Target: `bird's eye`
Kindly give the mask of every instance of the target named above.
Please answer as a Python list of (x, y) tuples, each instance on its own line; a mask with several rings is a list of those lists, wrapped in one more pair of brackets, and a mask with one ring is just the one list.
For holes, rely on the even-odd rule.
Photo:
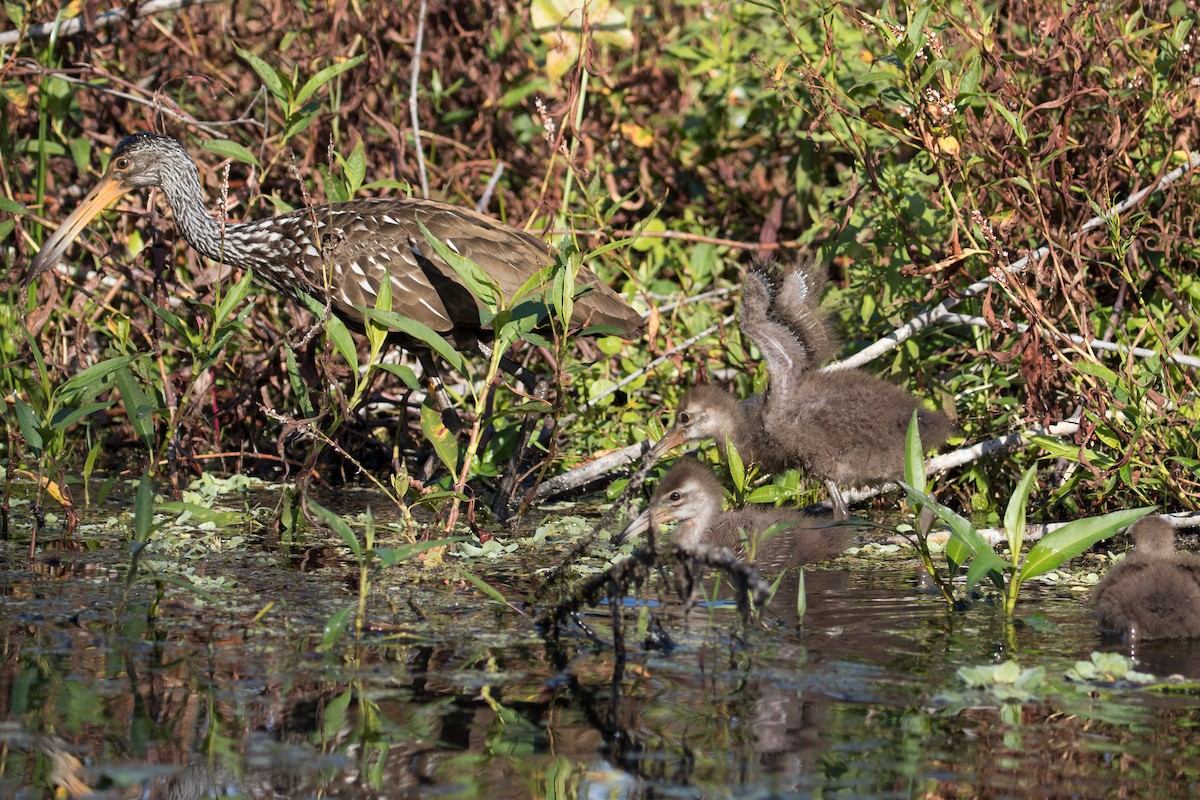
[(680, 424), (685, 425), (689, 424), (690, 419), (690, 415), (686, 412), (680, 412), (678, 415), (677, 422)]
[(130, 160), (126, 157), (120, 157), (115, 160), (114, 168), (118, 170), (125, 170), (129, 168), (130, 164)]
[(681, 500), (681, 493), (678, 491), (672, 491), (669, 496), (669, 500), (673, 502), (677, 502)]

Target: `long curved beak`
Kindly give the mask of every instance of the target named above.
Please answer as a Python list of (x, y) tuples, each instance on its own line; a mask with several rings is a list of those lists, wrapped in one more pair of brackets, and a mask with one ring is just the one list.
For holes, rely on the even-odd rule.
[(643, 459), (643, 463), (648, 466), (652, 465), (669, 452), (687, 441), (683, 433), (673, 425), (664, 435), (647, 453)]
[(644, 534), (649, 530), (652, 519), (656, 525), (660, 526), (664, 523), (672, 521), (674, 518), (669, 509), (661, 509), (656, 512), (651, 506), (631, 522), (614, 540), (614, 544), (620, 545), (633, 536)]
[(100, 181), (88, 194), (77, 208), (60, 225), (53, 235), (48, 238), (32, 261), (23, 278), (22, 285), (26, 286), (39, 276), (57, 264), (65, 252), (83, 229), (102, 211), (128, 191), (119, 181), (105, 175)]

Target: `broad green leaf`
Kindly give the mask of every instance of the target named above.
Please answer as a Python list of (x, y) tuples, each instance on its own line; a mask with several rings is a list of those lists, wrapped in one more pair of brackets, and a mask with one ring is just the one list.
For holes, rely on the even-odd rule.
[(97, 391), (103, 387), (102, 381), (114, 372), (128, 366), (135, 360), (138, 356), (119, 356), (98, 363), (79, 372), (60, 387), (57, 394), (61, 397), (67, 397), (76, 392), (87, 390)]
[(505, 298), (494, 280), (477, 264), (453, 251), (440, 239), (431, 233), (418, 215), (416, 222), (425, 239), (435, 251), (455, 272), (463, 281), (471, 293), (489, 310), (494, 314), (500, 310), (509, 298)]
[(495, 601), (505, 605), (509, 605), (508, 601), (501, 592), (468, 570), (463, 569), (458, 572), (464, 579), (473, 585), (486, 596)]
[(288, 100), (287, 92), (281, 75), (268, 63), (256, 55), (241, 48), (235, 48), (238, 55), (252, 67), (272, 95), (284, 105)]
[(1094, 363), (1079, 363), (1075, 365), (1075, 369), (1079, 372), (1093, 376), (1098, 378), (1110, 387), (1120, 384), (1120, 377), (1112, 370), (1102, 364)]
[(253, 283), (253, 273), (247, 269), (243, 275), (223, 296), (214, 313), (214, 321), (218, 326), (223, 323), (235, 308), (241, 304), (250, 293)]
[(919, 493), (924, 493), (926, 488), (926, 475), (924, 461), (924, 452), (919, 433), (918, 409), (914, 409), (906, 432), (904, 473), (905, 481)]
[(25, 215), (30, 213), (28, 209), (18, 202), (6, 197), (0, 196), (0, 210), (15, 215)]
[(1035, 465), (1026, 471), (1009, 501), (1004, 518), (1004, 525), (1012, 563), (1017, 564), (1019, 559), (1020, 549), (1024, 539), (1026, 524), (1026, 510), (1029, 496), (1036, 474), (1037, 469)]
[(1152, 506), (1113, 512), (1100, 517), (1093, 517), (1075, 520), (1048, 534), (1035, 544), (1024, 561), (1019, 574), (1022, 581), (1038, 576), (1077, 556), (1096, 543), (1110, 537), (1123, 528), (1135, 522), (1156, 509)]
[(259, 161), (251, 151), (242, 145), (230, 140), (207, 140), (202, 145), (203, 149), (229, 159), (259, 167)]
[(324, 627), (321, 642), (318, 646), (318, 652), (326, 653), (330, 651), (337, 642), (343, 637), (347, 622), (354, 610), (352, 607), (346, 607), (334, 613), (327, 621)]
[(347, 712), (353, 697), (353, 691), (348, 689), (325, 703), (322, 713), (321, 722), (324, 742), (334, 741), (341, 733), (347, 724)]
[(338, 534), (354, 555), (356, 560), (361, 561), (363, 553), (361, 544), (358, 537), (348, 523), (338, 515), (310, 499), (308, 505), (327, 526)]
[(135, 433), (150, 450), (154, 448), (154, 432), (153, 415), (158, 409), (157, 404), (151, 402), (128, 366), (118, 369), (115, 375), (116, 384), (121, 396), (130, 422)]
[(200, 342), (196, 332), (185, 323), (171, 309), (157, 305), (149, 296), (139, 292), (138, 295), (146, 306), (167, 325), (189, 343), (189, 348), (193, 350), (199, 349)]
[(13, 400), (15, 412), (20, 430), (25, 439), (28, 446), (36, 455), (40, 455), (44, 447), (44, 441), (37, 418), (31, 407), (20, 398), (14, 395)]
[(98, 402), (71, 409), (64, 409), (55, 414), (51, 422), (51, 427), (57, 430), (64, 430), (76, 422), (98, 411), (110, 408), (115, 402), (115, 398), (104, 402)]
[(458, 442), (453, 432), (449, 430), (443, 421), (440, 413), (427, 401), (421, 408), (421, 425), (423, 433), (434, 448), (435, 452), (444, 465), (452, 472), (456, 472), (458, 467), (459, 449)]
[(285, 123), (285, 128), (283, 136), (283, 142), (287, 142), (307, 129), (317, 118), (317, 105), (309, 103), (288, 117)]
[(344, 160), (343, 167), (350, 185), (350, 193), (354, 195), (360, 188), (365, 178), (366, 168), (366, 161), (363, 140), (360, 138), (354, 147), (349, 157)]
[(357, 66), (366, 58), (366, 54), (361, 54), (347, 60), (330, 65), (320, 70), (308, 80), (296, 95), (294, 101), (298, 105), (305, 103), (314, 93), (336, 76)]
[(377, 322), (392, 331), (404, 334), (425, 345), (442, 357), (452, 368), (465, 372), (466, 363), (462, 356), (438, 333), (424, 324), (394, 312), (356, 306), (354, 307), (368, 318)]
[(745, 470), (744, 463), (733, 442), (732, 438), (726, 438), (726, 453), (730, 475), (734, 485), (739, 493), (743, 492), (745, 488)]
[(1026, 145), (1028, 138), (1028, 134), (1023, 124), (1006, 106), (1004, 101), (993, 96), (988, 96), (989, 105), (1006, 120), (1022, 145)]
[(420, 382), (414, 371), (409, 367), (405, 365), (386, 363), (375, 363), (374, 368), (396, 376), (401, 380), (408, 389), (413, 390), (419, 390), (421, 386)]
[(359, 363), (357, 349), (352, 335), (341, 319), (332, 315), (325, 323), (325, 332), (335, 349), (343, 358), (354, 373), (358, 373)]
[(378, 548), (373, 551), (382, 566), (387, 567), (406, 561), (423, 552), (462, 541), (466, 541), (471, 537), (460, 536), (420, 542), (415, 542), (392, 548)]

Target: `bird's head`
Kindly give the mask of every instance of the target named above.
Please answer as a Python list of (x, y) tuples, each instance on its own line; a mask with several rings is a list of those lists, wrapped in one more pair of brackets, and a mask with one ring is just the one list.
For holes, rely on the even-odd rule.
[(631, 536), (643, 533), (653, 526), (658, 527), (670, 522), (678, 523), (673, 540), (684, 548), (694, 546), (703, 540), (713, 518), (721, 512), (724, 494), (719, 482), (710, 470), (691, 458), (680, 460), (659, 482), (647, 510), (627, 526), (616, 541), (623, 542)]
[(164, 185), (170, 169), (178, 169), (181, 164), (195, 168), (183, 147), (174, 138), (150, 133), (135, 133), (123, 139), (114, 151), (104, 175), (75, 210), (46, 241), (31, 263), (24, 278), (25, 285), (55, 265), (82, 230), (102, 211), (121, 196), (137, 189)]
[(646, 455), (646, 462), (653, 463), (675, 448), (689, 441), (698, 441), (710, 438), (722, 443), (729, 437), (734, 436), (736, 426), (741, 424), (738, 402), (731, 394), (715, 386), (701, 385), (693, 388), (684, 395), (677, 409), (673, 425)]

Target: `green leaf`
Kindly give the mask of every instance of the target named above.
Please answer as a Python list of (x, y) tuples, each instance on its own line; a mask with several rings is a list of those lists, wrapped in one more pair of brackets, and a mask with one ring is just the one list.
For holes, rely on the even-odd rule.
[(357, 350), (353, 337), (344, 323), (337, 316), (332, 316), (325, 322), (325, 333), (336, 350), (348, 364), (352, 372), (357, 373), (359, 366), (359, 362)]
[(76, 422), (98, 411), (110, 408), (115, 402), (115, 398), (104, 402), (98, 402), (71, 409), (65, 409), (58, 412), (51, 421), (50, 427), (57, 430), (65, 430)]
[(78, 373), (62, 385), (57, 392), (60, 397), (67, 397), (76, 392), (87, 390), (99, 391), (103, 386), (102, 382), (108, 375), (130, 365), (138, 356), (119, 356), (100, 362), (85, 369)]
[(321, 719), (323, 742), (329, 742), (335, 740), (347, 724), (347, 714), (353, 695), (352, 690), (348, 689), (325, 703)]
[(968, 520), (924, 493), (919, 492), (902, 480), (900, 484), (914, 504), (920, 504), (930, 509), (951, 528), (951, 537), (945, 549), (946, 557), (958, 565), (972, 563), (968, 573), (968, 590), (982, 577), (987, 574), (999, 588), (1003, 588), (1003, 581), (1008, 565), (993, 550)]
[(459, 536), (427, 541), (410, 543), (394, 548), (378, 548), (373, 551), (382, 566), (387, 567), (406, 561), (423, 552), (462, 541), (466, 541), (471, 537)]
[(989, 95), (988, 101), (992, 108), (1004, 118), (1012, 129), (1022, 145), (1026, 145), (1028, 138), (1028, 134), (1023, 124), (1006, 106), (1003, 101)]
[(242, 145), (230, 140), (207, 140), (202, 145), (203, 149), (229, 159), (259, 167), (259, 161), (251, 151)]
[(1035, 465), (1026, 471), (1009, 501), (1004, 518), (1004, 524), (1011, 560), (1014, 565), (1018, 563), (1020, 549), (1024, 539), (1026, 524), (1026, 510), (1029, 496), (1036, 474), (1037, 469)]
[(285, 123), (285, 128), (282, 141), (285, 143), (301, 133), (315, 121), (317, 117), (317, 108), (315, 104), (308, 104), (289, 116)]
[(420, 382), (414, 371), (409, 366), (389, 363), (375, 363), (374, 368), (396, 376), (401, 380), (408, 389), (413, 390), (419, 390), (421, 386)]
[(356, 305), (355, 308), (368, 318), (377, 322), (390, 330), (407, 335), (430, 348), (445, 360), (450, 366), (459, 371), (465, 371), (466, 363), (462, 357), (440, 334), (422, 323), (392, 311), (383, 311)]
[(452, 472), (457, 471), (459, 452), (458, 442), (453, 432), (449, 430), (443, 421), (440, 413), (427, 401), (421, 408), (421, 424), (422, 430), (427, 439), (432, 445), (441, 462)]
[(15, 215), (26, 215), (30, 213), (28, 209), (20, 203), (9, 198), (0, 196), (0, 210)]
[(350, 185), (350, 195), (356, 194), (365, 179), (366, 167), (366, 162), (363, 139), (359, 138), (350, 155), (345, 161), (343, 167)]
[(1075, 369), (1079, 372), (1097, 377), (1102, 381), (1109, 386), (1116, 386), (1121, 382), (1119, 376), (1112, 370), (1102, 364), (1094, 363), (1079, 363), (1075, 365)]
[(1075, 520), (1048, 534), (1032, 547), (1021, 568), (1019, 576), (1022, 581), (1041, 575), (1083, 552), (1094, 544), (1110, 537), (1123, 528), (1135, 522), (1156, 509), (1152, 506), (1113, 512), (1100, 517), (1093, 517)]
[(152, 404), (127, 365), (116, 371), (116, 384), (123, 400), (128, 417), (135, 433), (152, 452), (154, 445), (154, 434), (153, 415), (158, 410), (156, 402)]
[(919, 493), (924, 493), (926, 488), (926, 476), (924, 460), (924, 450), (920, 438), (918, 416), (919, 409), (914, 409), (906, 432), (904, 472), (905, 481)]
[(739, 494), (744, 492), (746, 475), (743, 461), (734, 444), (732, 438), (727, 438), (726, 443), (726, 453), (731, 479)]
[(355, 609), (351, 607), (346, 607), (334, 613), (327, 621), (324, 627), (321, 643), (317, 647), (318, 652), (328, 653), (344, 635), (347, 621)]
[(432, 234), (418, 215), (415, 220), (424, 237), (440, 258), (448, 264), (462, 280), (472, 294), (476, 298), (489, 310), (494, 314), (500, 310), (509, 298), (504, 298), (495, 281), (477, 264), (453, 251), (440, 239)]
[(336, 76), (357, 66), (366, 58), (366, 54), (362, 54), (344, 61), (329, 65), (318, 72), (309, 79), (295, 96), (294, 103), (303, 104), (318, 90)]
[(310, 499), (308, 505), (329, 528), (338, 534), (351, 551), (357, 561), (361, 561), (363, 553), (361, 544), (357, 536), (347, 522), (338, 515)]
[(219, 329), (231, 314), (246, 298), (250, 293), (253, 286), (253, 273), (247, 269), (243, 275), (223, 296), (213, 313), (213, 319)]
[(15, 412), (20, 430), (25, 439), (28, 446), (36, 455), (40, 455), (44, 447), (44, 441), (37, 418), (31, 407), (20, 398), (14, 395), (13, 400)]
[(486, 596), (495, 601), (505, 605), (509, 605), (508, 601), (501, 592), (468, 570), (463, 569), (458, 572), (464, 579), (473, 585)]
[(235, 48), (238, 55), (252, 67), (272, 95), (284, 105), (288, 102), (287, 92), (281, 75), (267, 62), (250, 52), (241, 48)]

